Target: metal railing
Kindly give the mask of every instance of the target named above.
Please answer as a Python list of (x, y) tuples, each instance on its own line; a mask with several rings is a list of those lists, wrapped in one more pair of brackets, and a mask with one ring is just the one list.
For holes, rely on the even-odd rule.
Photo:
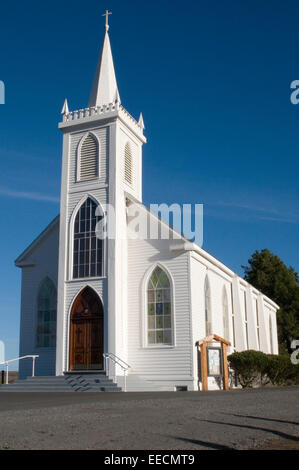
[[(126, 393), (126, 383), (127, 371), (132, 367), (129, 365), (119, 357), (112, 353), (104, 353), (103, 355), (105, 362), (105, 370), (107, 374), (108, 378), (109, 376), (109, 366), (110, 362), (108, 361), (112, 361), (115, 364), (120, 366), (122, 368), (124, 375), (124, 390)], [(116, 383), (116, 373), (114, 376), (114, 380)]]
[(6, 361), (0, 362), (0, 365), (6, 365), (6, 386), (8, 383), (8, 378), (9, 370), (8, 372), (9, 363), (10, 363), (18, 361), (29, 358), (32, 358), (32, 377), (36, 376), (35, 375), (35, 360), (40, 357), (37, 355), (28, 355), (26, 356), (20, 357)]

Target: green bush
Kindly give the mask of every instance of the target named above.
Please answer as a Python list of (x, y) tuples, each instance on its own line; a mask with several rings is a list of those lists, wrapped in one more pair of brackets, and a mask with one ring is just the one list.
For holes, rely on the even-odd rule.
[(236, 352), (232, 354), (228, 357), (229, 362), (231, 367), (234, 371), (237, 377), (239, 382), (243, 388), (247, 388), (252, 387), (254, 382), (257, 380), (264, 381), (264, 378), (267, 365), (267, 355), (262, 352), (253, 350), (249, 350), (241, 352)]
[(281, 385), (294, 384), (298, 383), (299, 375), (299, 365), (292, 364), (289, 355), (267, 355), (268, 361), (266, 371), (268, 377), (273, 385)]
[(236, 352), (227, 357), (230, 364), (230, 366), (234, 371), (240, 384), (244, 388), (251, 388), (256, 382), (260, 385), (265, 385), (270, 382), (274, 385), (282, 385), (299, 384), (299, 365), (292, 364), (289, 355), (276, 355), (266, 354), (260, 351), (248, 350), (249, 351)]

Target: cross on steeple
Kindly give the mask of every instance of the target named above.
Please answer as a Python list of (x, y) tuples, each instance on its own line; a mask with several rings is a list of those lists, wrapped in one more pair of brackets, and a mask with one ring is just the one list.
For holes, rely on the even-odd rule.
[(107, 9), (105, 13), (106, 14), (101, 15), (106, 17), (105, 30), (108, 31), (109, 29), (108, 19), (110, 14), (111, 16), (112, 12), (109, 12)]

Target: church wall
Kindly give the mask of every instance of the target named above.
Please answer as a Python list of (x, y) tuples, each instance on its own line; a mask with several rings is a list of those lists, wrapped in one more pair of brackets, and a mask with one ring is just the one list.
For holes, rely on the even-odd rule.
[[(109, 202), (114, 205), (116, 218), (116, 240), (109, 240), (108, 261), (108, 276), (109, 280), (108, 284), (109, 298), (108, 315), (109, 317), (107, 351), (115, 354), (123, 360), (128, 362), (128, 343), (127, 336), (129, 331), (128, 322), (128, 258), (127, 235), (126, 202), (126, 193), (130, 194), (137, 199), (141, 199), (142, 187), (141, 163), (142, 157), (141, 151), (142, 143), (130, 129), (121, 120), (117, 120), (115, 127), (111, 127), (110, 140), (109, 187)], [(125, 178), (125, 146), (129, 142), (132, 155), (132, 173), (133, 179), (131, 184), (126, 183)], [(110, 367), (111, 372), (115, 370), (115, 375), (122, 374), (122, 370), (111, 362)]]
[[(194, 386), (197, 390), (198, 364), (197, 349), (194, 344), (206, 336), (205, 323), (205, 306), (204, 285), (206, 276), (208, 276), (210, 285), (211, 303), (212, 327), (212, 333), (224, 337), (223, 311), (222, 302), (223, 288), (225, 287), (227, 294), (229, 318), (229, 336), (228, 340), (232, 342), (232, 322), (231, 313), (232, 309), (231, 298), (231, 281), (228, 275), (223, 273), (206, 260), (202, 259), (195, 253), (190, 254), (191, 277), (190, 275), (191, 289), (192, 321), (193, 339), (192, 343), (193, 363)], [(214, 378), (209, 378), (209, 386), (212, 388), (217, 388)]]
[[(189, 257), (187, 253), (175, 255), (169, 251), (169, 240), (128, 240), (128, 362), (134, 372), (149, 380), (153, 380), (161, 385), (166, 384), (188, 384), (191, 390), (193, 386), (192, 346), (191, 341), (192, 336), (191, 325), (189, 267)], [(175, 345), (170, 347), (146, 347), (144, 343), (146, 312), (146, 289), (145, 280), (151, 270), (158, 264), (166, 268), (172, 278), (174, 287), (174, 311)]]
[[(271, 315), (272, 325), (272, 333), (273, 353), (278, 354), (278, 346), (276, 316), (276, 310), (269, 300), (245, 281), (234, 274), (230, 275), (196, 253), (192, 252), (190, 256), (190, 268), (192, 321), (193, 343), (205, 337), (205, 316), (204, 283), (207, 274), (210, 283), (211, 297), (212, 327), (212, 333), (224, 337), (223, 310), (222, 298), (224, 286), (227, 293), (229, 317), (229, 338), (225, 338), (231, 342), (232, 346), (228, 348), (228, 355), (235, 350), (240, 351), (248, 349), (260, 350), (266, 353), (271, 353), (269, 319)], [(193, 372), (195, 379), (198, 373), (197, 352), (194, 348)], [(260, 346), (258, 342), (256, 311), (256, 306), (258, 306), (259, 324)], [(214, 389), (219, 387), (213, 378), (209, 378), (209, 388)], [(233, 310), (234, 314), (235, 336), (233, 332)], [(245, 318), (247, 318), (247, 335), (246, 330)]]
[[(81, 140), (86, 134), (86, 130), (70, 134), (69, 155), (65, 156), (68, 160), (68, 185), (63, 185), (62, 192), (67, 192), (66, 201), (66, 221), (64, 229), (66, 237), (66, 254), (61, 253), (62, 257), (65, 262), (63, 278), (63, 294), (64, 298), (62, 327), (63, 335), (61, 339), (63, 357), (62, 370), (58, 370), (58, 374), (69, 369), (69, 323), (72, 304), (79, 292), (87, 285), (93, 288), (101, 298), (104, 308), (104, 327), (107, 331), (107, 281), (106, 277), (107, 271), (107, 246), (105, 246), (104, 255), (104, 274), (103, 278), (97, 279), (72, 280), (73, 236), (73, 224), (75, 215), (82, 203), (82, 199), (89, 195), (102, 204), (107, 204), (108, 200), (108, 170), (109, 128), (107, 125), (103, 127), (96, 127), (91, 130), (95, 134), (99, 142), (99, 178), (89, 181), (77, 182), (78, 146)], [(105, 342), (107, 337), (104, 333)]]
[[(44, 278), (47, 276), (52, 280), (57, 288), (58, 258), (58, 240), (59, 232), (57, 224), (40, 244), (34, 250), (23, 262), (34, 266), (22, 267), (22, 274), (21, 313), (20, 342), (20, 357), (22, 356), (35, 354), (40, 356), (36, 361), (36, 366), (35, 371), (36, 375), (55, 375), (55, 366), (56, 348), (36, 348), (36, 341), (37, 313), (37, 302), (39, 287)], [(20, 379), (32, 374), (32, 359), (27, 359), (20, 362), (19, 367)]]

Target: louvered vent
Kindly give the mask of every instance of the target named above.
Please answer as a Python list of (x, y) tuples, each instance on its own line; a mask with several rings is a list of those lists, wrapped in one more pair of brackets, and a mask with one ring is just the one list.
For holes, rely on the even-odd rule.
[(125, 181), (130, 184), (132, 184), (132, 154), (131, 150), (130, 145), (128, 142), (125, 147), (125, 167), (124, 171)]
[(98, 176), (98, 147), (96, 139), (92, 135), (88, 135), (84, 141), (81, 148), (80, 163), (80, 180), (86, 180), (94, 178)]

